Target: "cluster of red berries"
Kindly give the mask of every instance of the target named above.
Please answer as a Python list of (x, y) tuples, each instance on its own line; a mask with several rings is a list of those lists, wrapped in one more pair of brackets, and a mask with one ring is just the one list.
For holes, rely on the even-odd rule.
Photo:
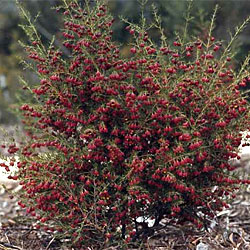
[(248, 83), (250, 79), (241, 75), (236, 78), (230, 63), (230, 59), (223, 56), (221, 44), (212, 37), (209, 38), (209, 47), (205, 42), (198, 39), (187, 44), (177, 41), (167, 47), (159, 48), (150, 41), (147, 33), (138, 32), (136, 27), (128, 26), (128, 30), (135, 39), (130, 58), (121, 58), (117, 44), (111, 41), (113, 19), (98, 0), (95, 7), (85, 9), (72, 2), (63, 13), (65, 19), (63, 36), (65, 40), (64, 45), (71, 53), (70, 58), (65, 58), (60, 51), (52, 47), (47, 51), (42, 51), (40, 41), (36, 41), (27, 49), (30, 58), (36, 62), (36, 70), (41, 80), (39, 86), (32, 89), (38, 103), (24, 104), (20, 109), (24, 118), (23, 122), (28, 131), (29, 139), (18, 148), (12, 145), (9, 149), (9, 154), (20, 152), (19, 173), (14, 178), (20, 180), (22, 191), (20, 206), (27, 207), (27, 211), (39, 221), (38, 226), (44, 225), (49, 230), (60, 232), (67, 237), (71, 237), (74, 245), (89, 246), (123, 240), (127, 243), (147, 234), (148, 225), (145, 219), (143, 228), (137, 218), (150, 218), (155, 221), (154, 226), (158, 225), (163, 218), (169, 218), (176, 222), (188, 220), (201, 227), (202, 221), (197, 212), (209, 217), (227, 205), (223, 200), (227, 196), (233, 195), (239, 184), (249, 182), (230, 177), (230, 172), (234, 168), (228, 163), (229, 159), (239, 157), (236, 151), (242, 140), (239, 132), (247, 129), (249, 125), (249, 116), (248, 105), (238, 88)]

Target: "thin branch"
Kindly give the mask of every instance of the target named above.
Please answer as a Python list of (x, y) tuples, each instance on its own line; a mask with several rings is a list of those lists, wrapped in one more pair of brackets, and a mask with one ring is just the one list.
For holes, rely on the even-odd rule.
[[(52, 40), (53, 39), (53, 35), (48, 32), (45, 28), (38, 23), (35, 24), (35, 25), (38, 31), (45, 37), (49, 40)], [(69, 50), (64, 47), (59, 41), (60, 40), (56, 39), (55, 40), (54, 42), (56, 46), (60, 48), (60, 49), (65, 55), (70, 56), (70, 54), (71, 54)]]

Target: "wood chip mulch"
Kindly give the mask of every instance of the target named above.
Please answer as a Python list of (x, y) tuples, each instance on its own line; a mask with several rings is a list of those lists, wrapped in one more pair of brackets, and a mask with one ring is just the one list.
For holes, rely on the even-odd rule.
[[(170, 249), (187, 250), (221, 250), (225, 249), (236, 250), (250, 250), (250, 186), (237, 195), (237, 199), (230, 204), (229, 208), (220, 212), (214, 220), (210, 222), (207, 230), (199, 231), (190, 225), (178, 226), (167, 225), (158, 230), (153, 236), (149, 237), (146, 243), (138, 249), (144, 250), (166, 250)], [(26, 215), (20, 209), (15, 199), (10, 199), (8, 194), (4, 189), (0, 189), (0, 250), (9, 250), (13, 249), (22, 250), (77, 250), (75, 249), (66, 247), (63, 242), (56, 240), (53, 235), (34, 228)], [(118, 248), (109, 248), (109, 250), (122, 250)], [(87, 250), (97, 250), (88, 248)]]

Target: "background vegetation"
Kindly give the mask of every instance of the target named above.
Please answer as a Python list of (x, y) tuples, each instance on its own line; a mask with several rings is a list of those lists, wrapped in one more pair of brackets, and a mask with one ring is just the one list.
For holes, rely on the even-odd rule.
[[(26, 41), (26, 39), (22, 29), (18, 26), (21, 22), (14, 0), (0, 0), (0, 123), (16, 123), (15, 116), (11, 114), (10, 110), (16, 99), (17, 92), (20, 87), (18, 83), (18, 75), (23, 74), (29, 74), (30, 83), (36, 81), (36, 76), (29, 72), (24, 72), (22, 64), (20, 66), (18, 57), (23, 56), (25, 53), (19, 45), (18, 40)], [(218, 3), (220, 8), (217, 16), (216, 23), (215, 35), (217, 39), (226, 40), (230, 40), (230, 32), (250, 14), (250, 1), (244, 0), (231, 1), (219, 0), (194, 0), (191, 12), (194, 18), (190, 22), (192, 33), (188, 33), (189, 36), (196, 35), (205, 36), (207, 31), (207, 24), (205, 20), (209, 20), (216, 4)], [(152, 15), (152, 10), (151, 5), (154, 4), (162, 18), (162, 23), (169, 41), (173, 39), (174, 33), (182, 30), (185, 22), (185, 13), (187, 6), (187, 1), (181, 0), (176, 1), (170, 0), (148, 0), (144, 10), (145, 15), (149, 18), (149, 26)], [(51, 8), (60, 2), (60, 0), (49, 0), (45, 1), (33, 0), (21, 0), (33, 17), (35, 19), (38, 12), (40, 12), (40, 16), (36, 23), (37, 28), (45, 42), (52, 38), (52, 34), (56, 34), (57, 46), (61, 46), (59, 32), (61, 25), (61, 21)], [(114, 39), (119, 43), (129, 42), (129, 38), (128, 34), (125, 30), (125, 24), (119, 21), (119, 16), (123, 16), (134, 22), (138, 22), (139, 20), (141, 5), (146, 1), (128, 0), (110, 0), (109, 4), (112, 14), (116, 17), (117, 21), (114, 26)], [(239, 40), (235, 49), (237, 53), (235, 67), (238, 67), (250, 50), (250, 27), (240, 35)], [(128, 47), (124, 46), (122, 52), (126, 56), (129, 52)], [(153, 35), (156, 42), (159, 37), (158, 33), (154, 31)]]

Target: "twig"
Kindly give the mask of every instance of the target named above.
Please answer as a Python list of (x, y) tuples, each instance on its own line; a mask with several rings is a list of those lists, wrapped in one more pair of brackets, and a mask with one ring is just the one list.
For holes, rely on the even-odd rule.
[[(51, 41), (53, 37), (53, 35), (48, 32), (43, 26), (38, 23), (35, 24), (35, 25), (38, 31), (45, 37), (49, 40)], [(60, 48), (65, 55), (68, 56), (70, 55), (70, 51), (64, 47), (62, 45), (59, 41), (60, 40), (55, 39), (55, 45)]]
[(2, 242), (0, 242), (0, 249), (5, 250), (17, 249), (18, 250), (24, 250), (16, 246), (12, 245), (8, 243)]
[(45, 250), (48, 250), (50, 246), (55, 239), (55, 237), (53, 237), (48, 244)]
[(6, 240), (7, 238), (7, 241), (10, 245), (10, 241), (6, 232), (4, 233)]

